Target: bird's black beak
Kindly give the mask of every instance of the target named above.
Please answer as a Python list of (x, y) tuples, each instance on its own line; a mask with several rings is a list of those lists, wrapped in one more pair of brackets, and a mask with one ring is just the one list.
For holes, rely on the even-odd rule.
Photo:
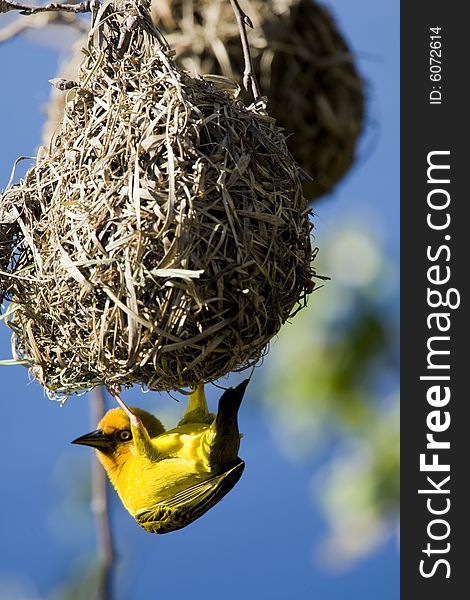
[(109, 437), (105, 435), (102, 429), (97, 429), (74, 440), (70, 443), (90, 446), (99, 449), (109, 449), (112, 443)]

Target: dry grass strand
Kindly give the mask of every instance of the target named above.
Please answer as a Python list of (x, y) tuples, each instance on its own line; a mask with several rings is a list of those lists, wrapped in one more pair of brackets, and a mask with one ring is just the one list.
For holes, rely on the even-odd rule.
[[(284, 137), (264, 109), (246, 106), (202, 79), (189, 77), (174, 64), (144, 6), (130, 2), (105, 2), (96, 14), (79, 72), (79, 87), (68, 92), (64, 119), (48, 150), (44, 148), (22, 183), (8, 188), (1, 196), (0, 215), (11, 205), (19, 213), (14, 227), (21, 226), (22, 277), (12, 268), (6, 291), (13, 296), (9, 320), (18, 360), (27, 360), (33, 373), (53, 396), (101, 385), (140, 383), (157, 390), (170, 390), (213, 380), (256, 363), (279, 328), (303, 305), (314, 286), (309, 211), (300, 185), (299, 170), (288, 151)], [(123, 27), (135, 19), (124, 47), (119, 47)], [(2, 240), (13, 237), (2, 225)]]

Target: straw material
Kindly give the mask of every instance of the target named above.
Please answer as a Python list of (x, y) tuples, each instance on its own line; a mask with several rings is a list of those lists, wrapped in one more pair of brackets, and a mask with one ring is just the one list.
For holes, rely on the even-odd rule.
[[(14, 205), (22, 233), (22, 271), (12, 274), (8, 290), (14, 296), (8, 312), (18, 359), (27, 361), (50, 394), (66, 394), (101, 383), (142, 384), (157, 390), (175, 389), (208, 381), (256, 363), (284, 322), (304, 305), (314, 287), (309, 212), (301, 187), (298, 168), (287, 150), (284, 136), (261, 107), (247, 107), (202, 79), (191, 78), (176, 67), (144, 7), (131, 2), (102, 5), (95, 18), (79, 74), (79, 88), (67, 92), (66, 116), (49, 150), (42, 149), (36, 164), (19, 185), (8, 188), (1, 197), (0, 215)], [(2, 237), (9, 238), (3, 218)]]
[(20, 270), (20, 259), (22, 254), (18, 249), (23, 238), (17, 212), (9, 197), (0, 203), (0, 305), (5, 297), (9, 297), (13, 292), (15, 285), (15, 278), (11, 275)]
[[(262, 93), (268, 98), (268, 110), (285, 131), (290, 151), (308, 176), (304, 183), (304, 194), (311, 200), (329, 192), (345, 175), (353, 163), (364, 120), (364, 85), (355, 65), (355, 60), (329, 9), (313, 0), (240, 0), (240, 4), (252, 20), (254, 27), (248, 33), (255, 69)], [(163, 31), (175, 53), (178, 64), (193, 74), (217, 74), (232, 78), (242, 87), (244, 64), (238, 29), (229, 0), (152, 0), (151, 11), (153, 20)], [(43, 137), (46, 145), (63, 114), (65, 96), (54, 90), (48, 108), (48, 116)], [(75, 50), (61, 70), (61, 77), (73, 79), (81, 57)], [(242, 91), (245, 102), (253, 99)]]
[[(268, 110), (288, 136), (288, 147), (305, 172), (313, 181), (304, 181), (304, 193), (310, 200), (329, 192), (344, 176), (354, 161), (358, 139), (362, 131), (364, 115), (364, 85), (355, 65), (355, 60), (329, 9), (313, 0), (240, 0), (240, 5), (255, 25), (248, 33), (255, 69), (263, 93), (268, 99)], [(194, 73), (214, 73), (233, 78), (241, 85), (244, 62), (237, 28), (229, 0), (152, 0), (152, 13), (154, 20), (164, 31), (182, 67)]]

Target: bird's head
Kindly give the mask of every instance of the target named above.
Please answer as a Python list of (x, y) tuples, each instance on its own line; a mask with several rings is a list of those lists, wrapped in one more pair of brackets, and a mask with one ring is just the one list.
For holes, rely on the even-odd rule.
[(131, 423), (131, 417), (122, 408), (118, 407), (108, 411), (98, 424), (97, 429), (72, 441), (72, 443), (90, 446), (102, 453), (109, 456), (130, 451), (132, 447), (137, 446), (144, 449), (149, 445), (149, 439), (164, 433), (165, 429), (162, 424), (156, 417), (144, 410), (135, 407), (129, 409), (134, 417)]

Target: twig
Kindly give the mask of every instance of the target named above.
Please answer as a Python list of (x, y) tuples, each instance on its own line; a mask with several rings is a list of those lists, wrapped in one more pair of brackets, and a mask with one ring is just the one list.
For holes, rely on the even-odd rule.
[(94, 0), (86, 0), (77, 4), (57, 3), (51, 3), (44, 5), (34, 6), (25, 4), (18, 2), (6, 0), (0, 0), (0, 13), (6, 13), (10, 11), (20, 11), (20, 14), (26, 15), (30, 15), (42, 12), (54, 12), (61, 11), (77, 13), (82, 13), (91, 12)]
[[(104, 469), (103, 469), (96, 459), (93, 464), (92, 493), (92, 510), (95, 515), (100, 558), (100, 573), (98, 594), (97, 596), (98, 600), (112, 600), (111, 587), (115, 555), (111, 526), (108, 507), (109, 503), (109, 486)], [(93, 422), (96, 424), (103, 416), (105, 412), (105, 404), (103, 392), (103, 388), (98, 387), (93, 391), (92, 410)]]
[(250, 85), (255, 102), (260, 96), (260, 92), (254, 71), (250, 48), (246, 30), (246, 25), (253, 29), (253, 25), (250, 18), (242, 10), (237, 0), (230, 0), (237, 22), (241, 41), (245, 65), (243, 77), (243, 83), (246, 90), (249, 91)]
[(64, 91), (75, 88), (79, 86), (79, 82), (62, 78), (55, 78), (48, 80), (48, 82), (57, 89), (61, 91)]

